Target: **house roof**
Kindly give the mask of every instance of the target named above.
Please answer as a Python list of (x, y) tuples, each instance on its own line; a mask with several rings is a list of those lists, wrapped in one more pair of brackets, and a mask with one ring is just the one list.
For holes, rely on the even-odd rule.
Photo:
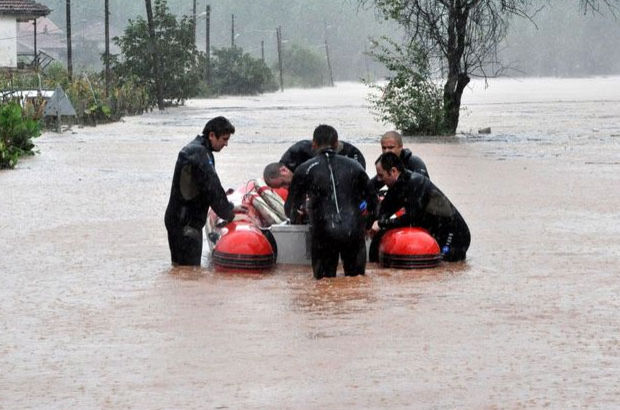
[(0, 0), (0, 15), (15, 16), (19, 20), (29, 19), (48, 15), (51, 11), (48, 7), (31, 0)]

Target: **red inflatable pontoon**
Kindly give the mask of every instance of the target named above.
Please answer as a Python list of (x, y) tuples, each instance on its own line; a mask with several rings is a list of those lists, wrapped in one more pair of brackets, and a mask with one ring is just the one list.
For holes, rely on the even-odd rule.
[(425, 229), (417, 227), (404, 227), (389, 230), (381, 239), (379, 250), (379, 260), (382, 266), (392, 268), (403, 268), (407, 269), (416, 268), (430, 268), (439, 265), (442, 259), (439, 246), (435, 240)]
[[(270, 231), (265, 229), (261, 229), (280, 222), (283, 209), (279, 210), (277, 205), (283, 202), (277, 194), (260, 182), (250, 181), (228, 195), (229, 201), (236, 205), (244, 205), (248, 210), (248, 214), (237, 214), (233, 221), (222, 226), (221, 221), (213, 211), (209, 211), (206, 229), (209, 245), (212, 250), (212, 260), (216, 269), (222, 271), (261, 272), (271, 268), (275, 265), (277, 253), (276, 243)], [(268, 204), (276, 202), (275, 210)]]

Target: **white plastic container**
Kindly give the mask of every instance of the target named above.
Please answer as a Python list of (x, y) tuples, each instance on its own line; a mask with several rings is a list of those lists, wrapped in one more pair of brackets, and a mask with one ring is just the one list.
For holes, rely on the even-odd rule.
[(270, 228), (277, 244), (277, 258), (276, 262), (279, 264), (292, 264), (311, 265), (311, 247), (309, 225), (272, 225)]

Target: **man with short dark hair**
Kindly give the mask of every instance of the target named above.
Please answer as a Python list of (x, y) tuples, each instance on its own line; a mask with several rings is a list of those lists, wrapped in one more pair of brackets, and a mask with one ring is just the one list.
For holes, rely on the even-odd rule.
[[(418, 156), (412, 154), (411, 150), (404, 148), (401, 134), (396, 131), (389, 131), (382, 135), (380, 142), (382, 153), (391, 152), (397, 155), (401, 160), (405, 169), (422, 174), (430, 179), (430, 177), (425, 164)], [(376, 176), (371, 179), (371, 181), (378, 191), (385, 184), (378, 180)]]
[[(464, 260), (470, 243), (470, 233), (466, 223), (458, 211), (446, 196), (426, 177), (420, 174), (407, 170), (398, 156), (391, 152), (386, 152), (380, 156), (376, 162), (377, 178), (389, 187), (380, 207), (378, 220), (374, 222), (370, 232), (375, 234), (371, 245), (370, 256), (371, 261), (377, 261), (379, 241), (383, 233), (389, 229), (405, 226), (417, 226), (428, 230), (438, 243), (444, 260), (449, 261)], [(406, 213), (395, 218), (391, 218), (397, 211), (404, 207)]]
[(215, 169), (215, 164), (213, 152), (218, 152), (227, 145), (231, 135), (235, 132), (234, 126), (225, 118), (220, 116), (212, 119), (206, 123), (202, 135), (198, 135), (194, 140), (181, 149), (176, 162), (169, 201), (165, 215), (165, 223), (168, 234), (168, 239), (173, 265), (192, 265), (197, 266), (201, 265), (202, 245), (203, 241), (202, 230), (205, 225), (209, 207), (212, 207), (220, 218), (230, 221), (234, 218), (234, 213), (247, 211), (244, 207), (235, 208), (228, 200)]
[(335, 277), (339, 258), (342, 257), (345, 276), (353, 276), (365, 273), (366, 257), (366, 249), (364, 237), (365, 229), (365, 220), (362, 214), (361, 204), (365, 202), (369, 211), (373, 213), (376, 206), (376, 194), (369, 183), (369, 178), (360, 164), (351, 158), (335, 154), (338, 143), (337, 131), (329, 125), (320, 125), (314, 130), (312, 143), (317, 155), (298, 166), (293, 175), (285, 210), (291, 221), (296, 224), (301, 218), (301, 209), (309, 199), (307, 210), (309, 214), (312, 249), (312, 262), (314, 278)]

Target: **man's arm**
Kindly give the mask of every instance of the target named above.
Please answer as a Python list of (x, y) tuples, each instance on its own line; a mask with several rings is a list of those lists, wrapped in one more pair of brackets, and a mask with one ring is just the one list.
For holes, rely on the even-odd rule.
[(288, 196), (284, 206), (285, 213), (293, 225), (301, 220), (300, 208), (304, 205), (306, 194), (305, 174), (301, 172), (302, 170), (298, 168), (295, 172), (290, 186)]
[(195, 178), (196, 182), (199, 187), (201, 192), (208, 198), (209, 204), (220, 218), (230, 221), (234, 219), (234, 205), (229, 202), (215, 169), (211, 164), (206, 164), (204, 162), (194, 166)]

